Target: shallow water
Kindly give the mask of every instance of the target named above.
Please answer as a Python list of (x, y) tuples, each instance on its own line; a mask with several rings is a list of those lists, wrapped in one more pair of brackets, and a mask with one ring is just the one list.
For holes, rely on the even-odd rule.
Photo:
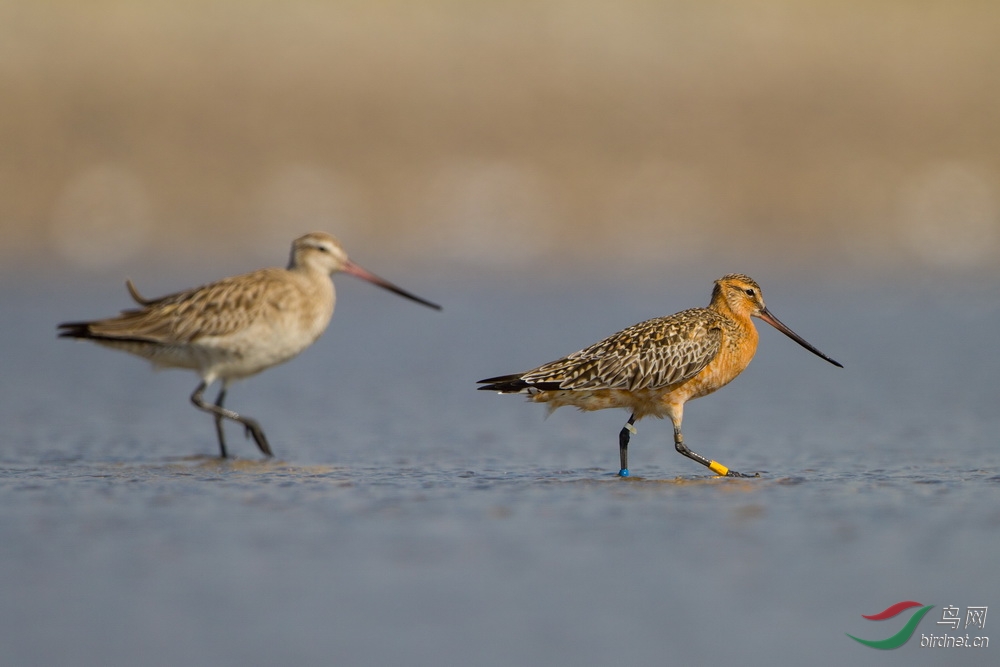
[[(5, 429), (0, 457), (0, 639), (5, 663), (22, 665), (331, 664), (716, 664), (732, 661), (749, 664), (988, 664), (999, 649), (923, 649), (920, 633), (966, 635), (939, 624), (941, 608), (1000, 605), (996, 560), (1000, 541), (1000, 464), (996, 337), (1000, 324), (995, 282), (956, 285), (854, 283), (805, 285), (758, 276), (776, 315), (847, 368), (834, 369), (762, 324), (759, 354), (744, 375), (718, 393), (687, 406), (684, 435), (692, 448), (741, 471), (762, 471), (760, 480), (718, 479), (673, 452), (668, 422), (641, 421), (630, 448), (631, 480), (617, 479), (617, 434), (627, 414), (560, 411), (551, 416), (518, 398), (473, 391), (475, 379), (534, 366), (590, 343), (631, 323), (707, 301), (707, 286), (688, 282), (673, 289), (443, 279), (428, 286), (400, 283), (446, 306), (439, 314), (346, 280), (338, 280), (341, 301), (328, 334), (298, 359), (230, 390), (229, 405), (261, 420), (279, 460), (264, 462), (235, 426), (227, 430), (236, 461), (218, 462), (211, 420), (187, 404), (197, 378), (182, 372), (150, 373), (145, 363), (120, 353), (55, 339), (56, 322), (113, 313), (127, 303), (121, 285), (79, 280), (34, 284), (4, 283), (0, 419)], [(844, 636), (884, 639), (901, 629), (907, 614), (878, 623), (861, 619), (904, 599), (935, 605), (906, 646), (877, 652)], [(1000, 643), (999, 621), (988, 614), (983, 634)]]

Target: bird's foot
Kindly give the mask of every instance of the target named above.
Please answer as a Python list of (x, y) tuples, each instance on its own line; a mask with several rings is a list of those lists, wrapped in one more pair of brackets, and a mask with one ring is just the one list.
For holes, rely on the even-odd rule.
[(244, 423), (246, 435), (248, 439), (252, 437), (255, 443), (263, 454), (269, 458), (274, 457), (268, 442), (261, 428), (257, 422), (249, 419), (245, 419)]
[(726, 477), (747, 478), (759, 478), (761, 473), (757, 472), (752, 474), (746, 474), (731, 470), (728, 470), (725, 475)]
[(731, 470), (727, 467), (715, 461), (709, 461), (707, 464), (708, 468), (720, 476), (729, 477), (745, 478), (760, 477), (760, 473), (746, 474)]
[(624, 477), (629, 477), (630, 473), (629, 469), (625, 468), (623, 468), (617, 473), (619, 477), (626, 478)]

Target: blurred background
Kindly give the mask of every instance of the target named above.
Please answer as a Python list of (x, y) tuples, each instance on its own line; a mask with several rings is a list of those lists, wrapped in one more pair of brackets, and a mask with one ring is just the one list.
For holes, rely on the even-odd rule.
[(986, 2), (839, 1), (714, 1), (450, 0), (354, 2), (191, 0), (14, 2), (0, 1), (0, 258), (6, 267), (50, 262), (82, 271), (119, 273), (133, 265), (179, 267), (220, 260), (245, 269), (283, 262), (291, 238), (311, 229), (331, 230), (362, 261), (383, 270), (392, 262), (476, 271), (648, 272), (660, 279), (673, 273), (666, 263), (703, 264), (738, 270), (762, 264), (800, 274), (894, 273), (902, 268), (962, 273), (997, 270), (1000, 252), (1000, 5)]

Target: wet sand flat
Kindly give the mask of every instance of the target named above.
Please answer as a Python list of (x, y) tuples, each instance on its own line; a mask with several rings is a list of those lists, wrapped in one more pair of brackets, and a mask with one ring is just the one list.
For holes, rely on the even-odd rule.
[[(560, 411), (546, 419), (542, 407), (474, 390), (475, 379), (530, 367), (584, 346), (626, 325), (706, 301), (705, 285), (673, 291), (624, 285), (531, 287), (445, 279), (423, 290), (446, 305), (439, 315), (346, 284), (329, 332), (299, 359), (231, 389), (229, 404), (262, 422), (278, 457), (264, 462), (237, 428), (227, 430), (237, 461), (216, 461), (213, 423), (186, 402), (196, 376), (179, 372), (152, 373), (142, 361), (96, 347), (55, 340), (55, 322), (111, 312), (125, 302), (114, 286), (64, 282), (4, 288), (3, 346), (0, 418), (4, 431), (0, 462), (0, 639), (5, 663), (22, 665), (331, 664), (795, 664), (988, 664), (995, 649), (921, 649), (920, 633), (942, 634), (940, 608), (999, 604), (994, 565), (1000, 541), (1000, 456), (995, 388), (1000, 359), (992, 350), (1000, 310), (985, 298), (997, 285), (800, 285), (761, 278), (771, 310), (846, 366), (836, 370), (765, 327), (756, 359), (732, 385), (687, 407), (684, 432), (691, 447), (741, 471), (762, 471), (760, 480), (717, 479), (673, 451), (669, 423), (644, 419), (630, 448), (633, 479), (617, 479), (617, 433), (628, 414)], [(904, 599), (934, 606), (909, 643), (894, 651), (869, 650), (844, 634), (880, 640), (898, 631), (905, 618), (875, 622), (862, 619)]]

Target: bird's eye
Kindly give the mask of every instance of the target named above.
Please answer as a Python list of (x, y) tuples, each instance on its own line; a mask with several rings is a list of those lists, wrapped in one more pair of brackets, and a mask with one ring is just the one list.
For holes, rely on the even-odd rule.
[(745, 289), (745, 293), (749, 296), (753, 296), (756, 294), (755, 293), (754, 289), (750, 288), (746, 288), (748, 289)]
[(329, 248), (325, 247), (327, 246), (319, 245), (321, 246), (317, 246), (320, 251), (325, 252), (329, 252)]

